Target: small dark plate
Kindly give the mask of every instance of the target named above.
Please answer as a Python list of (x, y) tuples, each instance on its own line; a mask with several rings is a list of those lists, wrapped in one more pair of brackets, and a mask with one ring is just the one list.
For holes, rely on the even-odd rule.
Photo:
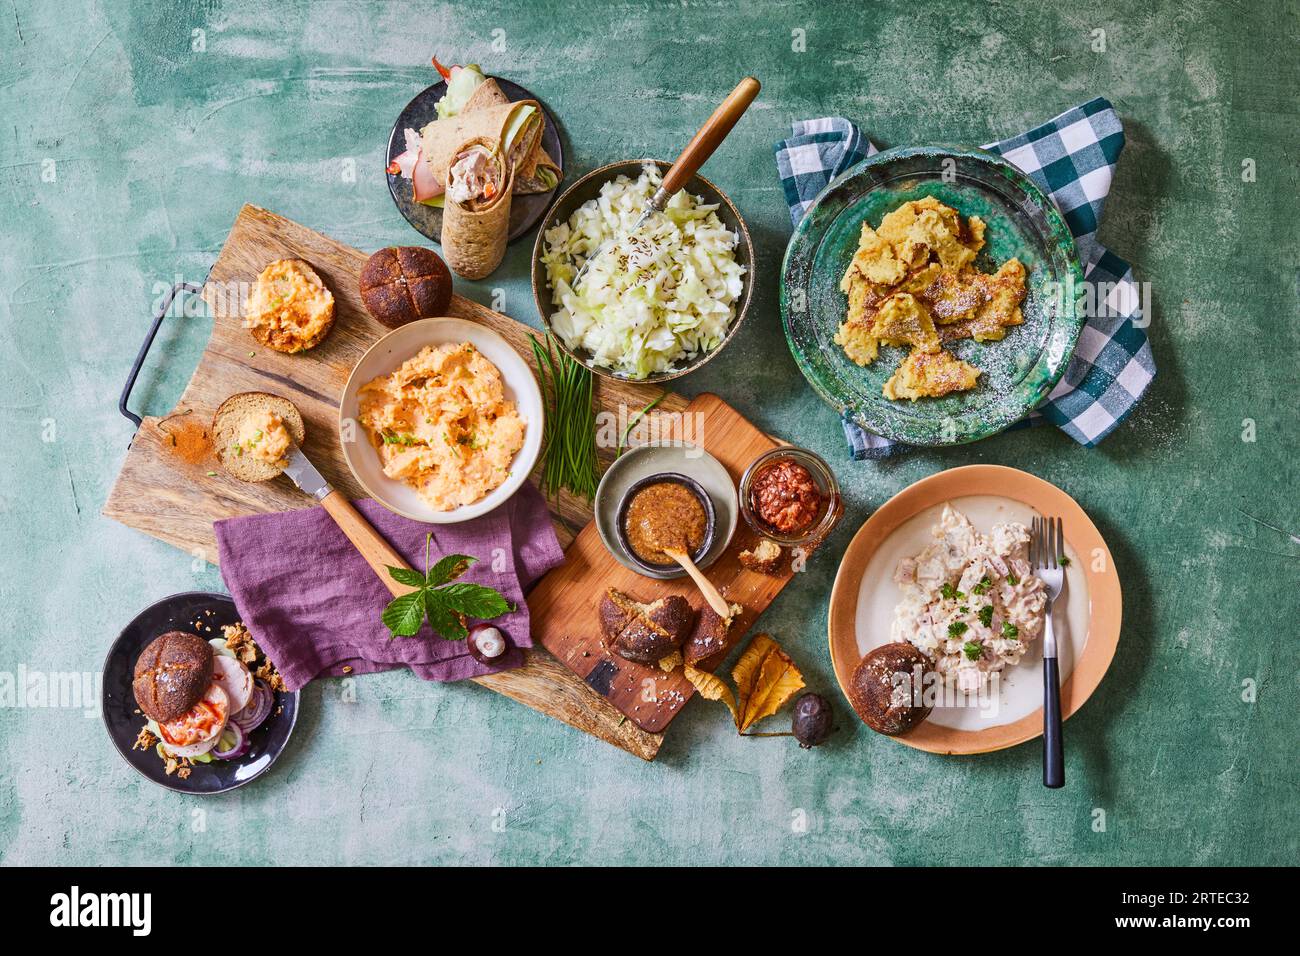
[(659, 563), (643, 560), (633, 549), (626, 533), (626, 516), (632, 498), (642, 489), (652, 484), (671, 483), (682, 485), (692, 492), (703, 507), (706, 517), (706, 526), (703, 540), (690, 556), (697, 565), (703, 560), (714, 543), (716, 523), (716, 513), (711, 498), (700, 483), (685, 475), (666, 472), (647, 476), (637, 481), (628, 488), (620, 501), (616, 521), (616, 533), (629, 558), (643, 569), (657, 573), (679, 570), (680, 566), (675, 562)]
[[(417, 94), (401, 112), (390, 134), (384, 168), (405, 151), (404, 129), (409, 127), (418, 133), (427, 124), (437, 119), (436, 104), (446, 92), (446, 81), (440, 81)], [(411, 182), (396, 174), (386, 174), (390, 193), (397, 208), (415, 229), (433, 242), (441, 243), (442, 209), (416, 202), (413, 198)], [(554, 190), (544, 193), (522, 195), (516, 194), (512, 197), (509, 227), (509, 240), (513, 241), (524, 235), (542, 218), (555, 194)], [(539, 98), (526, 89), (510, 81), (496, 77), (497, 83), (510, 102), (532, 99), (542, 105), (545, 121), (542, 140), (542, 146), (561, 168), (563, 182), (564, 156), (558, 130), (548, 110)]]
[[(139, 655), (152, 640), (169, 630), (181, 630), (197, 634), (206, 640), (221, 636), (221, 627), (240, 621), (236, 606), (228, 596), (209, 592), (183, 592), (166, 597), (140, 612), (124, 629), (110, 648), (103, 669), (102, 713), (108, 734), (124, 760), (147, 779), (170, 790), (191, 794), (215, 794), (235, 789), (263, 775), (281, 754), (296, 724), (299, 693), (277, 692), (270, 716), (250, 734), (251, 751), (236, 760), (194, 765), (188, 780), (165, 775), (164, 764), (154, 750), (132, 750), (132, 746), (147, 719), (138, 709), (131, 689), (135, 664)], [(205, 625), (196, 631), (192, 623), (197, 621)]]

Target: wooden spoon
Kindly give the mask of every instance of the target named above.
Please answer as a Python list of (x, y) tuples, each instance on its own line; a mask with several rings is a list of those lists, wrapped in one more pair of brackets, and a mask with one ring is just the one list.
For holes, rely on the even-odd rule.
[(684, 550), (672, 548), (666, 548), (662, 551), (677, 562), (688, 574), (693, 580), (708, 603), (717, 614), (724, 619), (731, 617), (731, 611), (727, 602), (716, 588), (703, 574), (688, 554)]

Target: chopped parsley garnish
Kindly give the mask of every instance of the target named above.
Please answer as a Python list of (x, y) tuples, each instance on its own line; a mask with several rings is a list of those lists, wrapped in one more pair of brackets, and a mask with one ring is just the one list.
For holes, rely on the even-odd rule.
[(1061, 555), (1058, 560), (1061, 567), (1068, 567), (1071, 563), (1069, 558), (1065, 555)]
[(983, 595), (991, 588), (991, 579), (986, 575), (984, 575), (979, 582), (972, 589), (972, 593), (978, 595)]
[(963, 652), (967, 659), (974, 661), (979, 659), (983, 656), (984, 650), (984, 646), (980, 643), (976, 641), (967, 641), (963, 647)]
[(959, 612), (964, 613), (970, 613), (970, 608), (964, 605), (959, 607)]
[(1018, 627), (1009, 621), (1003, 621), (1001, 630), (1003, 637), (1007, 639), (1018, 639)]
[(965, 622), (959, 621), (953, 621), (948, 626), (948, 632), (949, 636), (954, 638), (959, 637), (968, 630), (968, 626)]
[(1015, 586), (1019, 584), (1020, 579), (1014, 573), (1009, 573), (1006, 578), (1007, 581), (1010, 585)]
[(985, 627), (990, 627), (993, 613), (993, 606), (990, 604), (980, 608), (978, 615), (981, 624)]
[(416, 444), (417, 441), (414, 435), (408, 434), (387, 433), (383, 435), (383, 440), (384, 444), (397, 444), (409, 446)]
[(958, 590), (950, 583), (945, 582), (941, 587), (941, 594), (943, 598), (948, 600), (964, 598), (964, 593)]

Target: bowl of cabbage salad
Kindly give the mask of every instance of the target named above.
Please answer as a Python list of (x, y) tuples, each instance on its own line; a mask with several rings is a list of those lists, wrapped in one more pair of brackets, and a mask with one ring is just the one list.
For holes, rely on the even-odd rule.
[[(662, 214), (653, 217), (635, 234), (627, 235), (672, 164), (654, 160), (634, 160), (598, 168), (573, 184), (552, 207), (537, 235), (532, 266), (532, 285), (539, 314), (564, 351), (596, 373), (610, 378), (655, 383), (682, 376), (711, 360), (735, 334), (751, 303), (753, 248), (747, 228), (733, 203), (714, 184), (697, 175), (671, 199)], [(587, 258), (598, 253), (576, 291), (570, 283)]]

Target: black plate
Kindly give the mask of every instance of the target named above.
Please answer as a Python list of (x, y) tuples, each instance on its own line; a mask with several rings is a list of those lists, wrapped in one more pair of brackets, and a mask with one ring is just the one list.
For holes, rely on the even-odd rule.
[[(390, 135), (384, 168), (405, 151), (403, 130), (409, 127), (418, 133), (423, 127), (437, 118), (436, 105), (446, 91), (446, 81), (441, 81), (424, 90), (408, 103), (397, 119)], [(415, 202), (412, 194), (413, 184), (398, 174), (386, 174), (390, 193), (398, 209), (411, 225), (428, 239), (440, 243), (442, 209)], [(512, 198), (508, 240), (513, 241), (524, 235), (542, 218), (557, 190), (544, 193), (523, 195), (517, 194)], [(557, 128), (546, 107), (542, 104), (545, 121), (542, 145), (563, 171), (564, 167), (563, 150)], [(542, 101), (526, 89), (510, 81), (497, 77), (497, 82), (510, 103), (530, 99)]]
[[(237, 760), (195, 764), (188, 779), (165, 775), (163, 762), (154, 750), (132, 750), (132, 746), (147, 719), (138, 710), (132, 690), (134, 667), (139, 654), (154, 639), (168, 630), (182, 630), (198, 634), (206, 640), (221, 636), (221, 627), (240, 621), (236, 606), (228, 596), (209, 592), (186, 592), (168, 596), (140, 612), (115, 640), (105, 660), (102, 705), (104, 724), (119, 753), (134, 769), (153, 782), (174, 791), (193, 794), (213, 794), (228, 791), (248, 783), (265, 773), (283, 750), (296, 724), (299, 693), (276, 692), (271, 714), (250, 736), (251, 750)], [(206, 626), (196, 631), (192, 623), (197, 620)]]

